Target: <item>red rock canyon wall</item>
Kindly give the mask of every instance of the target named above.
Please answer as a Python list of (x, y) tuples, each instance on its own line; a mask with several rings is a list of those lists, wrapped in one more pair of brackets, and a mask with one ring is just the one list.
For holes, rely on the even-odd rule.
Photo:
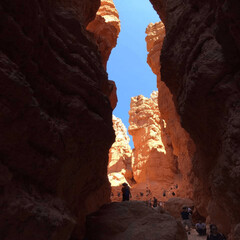
[(127, 183), (132, 184), (133, 177), (132, 170), (132, 152), (131, 148), (129, 144), (130, 139), (127, 134), (127, 130), (121, 119), (116, 117), (113, 114), (113, 126), (116, 136), (115, 141), (109, 151), (109, 159), (108, 172), (108, 176), (111, 186), (112, 193), (111, 194), (111, 201), (122, 201), (122, 196), (117, 193), (121, 193), (122, 184), (126, 182)]
[(199, 0), (195, 1), (187, 0), (170, 1), (160, 0), (150, 0), (164, 22), (166, 29), (166, 35), (163, 45), (161, 56), (161, 79), (171, 91), (177, 111), (181, 118), (182, 126), (188, 131), (196, 146), (196, 153), (193, 163), (194, 177), (194, 199), (199, 211), (205, 216), (209, 215), (209, 221), (217, 224), (223, 233), (229, 233), (240, 220), (240, 190), (239, 186), (240, 178), (240, 103), (240, 31), (239, 27), (240, 21), (240, 2), (233, 0), (215, 1)]
[(0, 154), (0, 203), (1, 207), (0, 220), (0, 239), (35, 239), (37, 234), (38, 239), (83, 239), (85, 215), (96, 210), (103, 204), (109, 201), (110, 189), (107, 177), (108, 152), (114, 140), (114, 132), (112, 126), (112, 108), (108, 98), (111, 94), (112, 83), (109, 82), (101, 60), (98, 48), (84, 27), (95, 18), (96, 12), (100, 5), (100, 1), (96, 0), (90, 1), (61, 1), (41, 0), (21, 1), (13, 0), (7, 1), (3, 0), (0, 4), (0, 92), (0, 127), (1, 131)]
[(115, 47), (117, 43), (117, 39), (120, 32), (120, 22), (118, 13), (116, 8), (112, 0), (102, 0), (101, 5), (98, 11), (94, 20), (89, 25), (88, 23), (87, 29), (93, 33), (100, 50), (102, 58), (102, 61), (105, 68), (112, 49), (113, 48)]
[[(88, 24), (87, 29), (91, 32), (101, 54), (102, 64), (106, 70), (108, 59), (112, 50), (116, 45), (118, 36), (120, 32), (120, 22), (118, 13), (112, 0), (101, 0), (101, 4), (99, 9), (94, 20)], [(115, 82), (109, 80), (109, 97), (113, 110), (117, 104), (117, 90)]]
[[(161, 200), (165, 201), (170, 198), (175, 196), (186, 197), (192, 197), (192, 187), (189, 181), (191, 168), (186, 164), (191, 161), (190, 155), (183, 152), (178, 152), (174, 148), (172, 137), (169, 132), (167, 124), (158, 108), (158, 92), (153, 92), (150, 99), (141, 95), (131, 98), (131, 105), (129, 113), (129, 133), (133, 138), (134, 145), (132, 165), (133, 171), (133, 177), (137, 184), (133, 186), (135, 192), (138, 190), (145, 193), (146, 187), (150, 189), (152, 193), (152, 197), (154, 196)], [(166, 196), (162, 196), (164, 192)]]
[(131, 167), (131, 162), (132, 152), (131, 148), (129, 144), (130, 139), (128, 135), (127, 134), (127, 130), (121, 119), (113, 115), (113, 127), (116, 136), (115, 141), (109, 151), (109, 160), (108, 173), (117, 172), (119, 172), (124, 169), (130, 169)]
[(147, 49), (149, 53), (147, 59), (147, 61), (153, 72), (157, 75), (158, 99), (158, 106), (160, 111), (161, 117), (165, 122), (165, 134), (169, 136), (172, 153), (176, 159), (178, 165), (178, 169), (181, 176), (179, 180), (180, 186), (179, 193), (181, 197), (189, 198), (193, 198), (193, 190), (192, 181), (194, 176), (192, 173), (192, 162), (195, 150), (195, 146), (188, 133), (181, 127), (179, 115), (177, 113), (172, 99), (172, 95), (167, 87), (164, 82), (161, 81), (160, 66), (160, 55), (165, 35), (165, 28), (163, 22), (158, 22), (160, 23), (151, 24), (147, 27), (146, 32), (147, 36), (146, 37)]

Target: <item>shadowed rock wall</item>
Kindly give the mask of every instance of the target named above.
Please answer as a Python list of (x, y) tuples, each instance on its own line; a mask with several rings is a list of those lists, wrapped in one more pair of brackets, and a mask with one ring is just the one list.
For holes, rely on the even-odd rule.
[(84, 223), (85, 215), (96, 210), (103, 204), (109, 201), (110, 189), (107, 177), (108, 152), (114, 140), (114, 132), (112, 126), (112, 110), (108, 97), (110, 95), (108, 78), (101, 61), (97, 46), (89, 37), (85, 27), (95, 16), (97, 10), (100, 5), (100, 1), (65, 1), (35, 0), (28, 1), (4, 0), (0, 3), (0, 104), (0, 196), (1, 211), (0, 216), (0, 239), (37, 239), (59, 239), (81, 239), (84, 233)]
[(150, 23), (146, 30), (146, 38), (148, 54), (147, 61), (152, 70), (157, 76), (158, 98), (158, 106), (160, 111), (161, 117), (166, 123), (165, 131), (165, 135), (168, 135), (171, 143), (172, 153), (176, 160), (177, 164), (179, 177), (178, 181), (179, 187), (178, 195), (182, 197), (193, 198), (193, 191), (192, 180), (194, 176), (192, 171), (193, 165), (192, 163), (195, 150), (194, 144), (188, 133), (183, 129), (181, 125), (179, 116), (176, 111), (172, 97), (172, 95), (165, 83), (161, 81), (160, 64), (160, 56), (164, 38), (165, 36), (165, 28), (163, 22), (159, 22), (154, 24)]
[(101, 5), (96, 15), (96, 18), (89, 25), (88, 23), (87, 29), (93, 33), (100, 50), (104, 67), (106, 68), (107, 62), (109, 57), (112, 50), (116, 45), (117, 43), (117, 39), (120, 32), (120, 22), (118, 12), (112, 0), (102, 0)]
[(173, 95), (176, 108), (181, 117), (182, 125), (190, 134), (196, 145), (196, 154), (193, 164), (193, 168), (195, 176), (194, 185), (194, 197), (197, 208), (205, 216), (209, 215), (209, 221), (216, 223), (224, 233), (228, 233), (233, 229), (234, 225), (240, 222), (240, 209), (239, 205), (240, 191), (239, 185), (240, 177), (240, 82), (240, 31), (239, 27), (240, 19), (240, 2), (235, 0), (213, 1), (202, 0), (197, 1), (185, 0), (170, 1), (160, 0), (150, 0), (164, 22), (166, 29), (166, 34), (161, 55), (161, 77)]
[[(101, 0), (101, 4), (99, 9), (94, 20), (89, 23), (86, 29), (91, 32), (101, 54), (102, 63), (105, 69), (107, 68), (107, 62), (111, 53), (112, 49), (116, 46), (118, 37), (120, 32), (120, 22), (118, 12), (112, 0)], [(117, 100), (117, 95), (116, 91), (117, 91), (116, 85), (114, 81), (109, 81), (109, 98), (113, 110), (116, 107), (118, 99)]]

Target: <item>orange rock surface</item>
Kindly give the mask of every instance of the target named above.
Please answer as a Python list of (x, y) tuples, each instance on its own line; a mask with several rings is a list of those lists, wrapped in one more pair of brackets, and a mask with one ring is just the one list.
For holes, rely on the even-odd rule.
[(161, 68), (160, 63), (160, 56), (164, 38), (165, 36), (165, 28), (163, 22), (159, 22), (154, 24), (151, 23), (148, 27), (146, 31), (147, 35), (146, 40), (147, 44), (148, 56), (147, 61), (153, 72), (157, 75), (158, 99), (158, 106), (161, 113), (161, 118), (165, 121), (166, 125), (165, 132), (169, 136), (171, 140), (172, 152), (176, 159), (180, 175), (179, 181), (181, 186), (183, 186), (180, 192), (181, 197), (193, 198), (193, 191), (192, 180), (193, 176), (192, 171), (192, 161), (194, 154), (195, 150), (195, 146), (188, 133), (183, 129), (181, 125), (179, 116), (176, 111), (172, 96), (169, 90), (166, 86), (164, 82), (161, 81), (161, 76), (160, 72)]
[(108, 173), (119, 172), (123, 170), (127, 170), (131, 171), (131, 164), (132, 152), (131, 148), (129, 144), (130, 139), (128, 135), (127, 134), (127, 130), (125, 126), (122, 122), (120, 118), (118, 118), (113, 115), (113, 127), (116, 136), (115, 141), (109, 151), (109, 158)]
[[(151, 190), (151, 197), (155, 196), (159, 199), (166, 199), (174, 195), (171, 194), (182, 195), (181, 191), (184, 191), (184, 187), (181, 184), (181, 173), (179, 172), (177, 159), (174, 155), (170, 136), (166, 133), (166, 123), (162, 118), (158, 108), (158, 92), (153, 92), (150, 99), (141, 95), (132, 98), (129, 113), (129, 121), (130, 125), (128, 130), (130, 135), (132, 135), (135, 149), (133, 151), (133, 158), (132, 162), (133, 176), (137, 184), (133, 186), (134, 192), (142, 193), (146, 196), (145, 192), (147, 187)], [(166, 196), (164, 198), (163, 196), (164, 191)], [(176, 190), (176, 185), (178, 185)]]
[(181, 124), (188, 131), (196, 146), (196, 151), (193, 164), (194, 179), (193, 183), (195, 205), (202, 215), (208, 216), (209, 221), (216, 224), (223, 233), (235, 232), (235, 228), (240, 222), (240, 190), (239, 186), (240, 178), (240, 107), (240, 71), (240, 33), (239, 22), (240, 2), (232, 0), (220, 1), (210, 1), (202, 0), (188, 1), (180, 0), (176, 1), (156, 0), (150, 0), (164, 22), (166, 29), (166, 36), (161, 53), (161, 79), (171, 91), (177, 111), (181, 118)]
[[(106, 70), (108, 59), (112, 50), (116, 45), (120, 30), (120, 22), (118, 12), (112, 0), (101, 0), (101, 5), (96, 14), (95, 19), (88, 24), (87, 29), (90, 33), (91, 32), (101, 54), (102, 64)], [(112, 110), (116, 107), (118, 99), (117, 98), (117, 92), (116, 94), (117, 88), (115, 82), (109, 79), (108, 86), (108, 96), (111, 103)]]
[(114, 4), (113, 0), (101, 0), (101, 5), (97, 13), (95, 18), (92, 22), (88, 24), (87, 29), (88, 30), (94, 34), (94, 37), (98, 45), (99, 50), (101, 53), (102, 57), (102, 61), (105, 68), (106, 69), (107, 62), (109, 57), (112, 50), (116, 45), (117, 44), (117, 40), (120, 30), (120, 22), (118, 12)]
[[(122, 122), (120, 118), (118, 118), (113, 115), (113, 126), (116, 136), (115, 141), (109, 151), (108, 177), (111, 184), (112, 192), (111, 201), (121, 201), (121, 192), (122, 184), (126, 182), (127, 183), (132, 183), (132, 177), (133, 179), (132, 170), (132, 151), (129, 142), (130, 140), (127, 134), (127, 130), (125, 126)], [(120, 192), (120, 197), (119, 195)]]

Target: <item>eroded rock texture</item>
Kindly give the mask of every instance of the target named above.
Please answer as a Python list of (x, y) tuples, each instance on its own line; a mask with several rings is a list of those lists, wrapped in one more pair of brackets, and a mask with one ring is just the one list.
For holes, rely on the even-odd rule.
[[(101, 54), (102, 63), (105, 69), (106, 69), (109, 57), (112, 50), (116, 45), (120, 30), (120, 22), (118, 13), (112, 0), (101, 0), (101, 4), (99, 9), (94, 20), (89, 23), (86, 29), (91, 32)], [(114, 81), (109, 81), (109, 98), (113, 110), (116, 107), (118, 99), (117, 98), (117, 90), (116, 85)]]
[(132, 98), (129, 114), (129, 133), (133, 138), (134, 145), (132, 165), (133, 171), (133, 176), (137, 184), (133, 187), (144, 193), (144, 199), (145, 197), (145, 191), (148, 186), (151, 192), (150, 197), (156, 196), (158, 199), (165, 200), (174, 196), (187, 196), (190, 189), (186, 188), (183, 175), (179, 168), (179, 163), (177, 155), (174, 155), (174, 151), (171, 137), (167, 131), (167, 126), (165, 120), (163, 119), (158, 107), (158, 92), (153, 92), (150, 99), (141, 95)]
[(113, 0), (101, 0), (101, 5), (96, 15), (96, 17), (87, 27), (88, 30), (93, 33), (97, 43), (102, 56), (102, 61), (105, 68), (106, 69), (107, 62), (109, 57), (112, 50), (116, 45), (117, 44), (117, 40), (120, 30), (120, 22), (118, 12), (116, 8), (115, 7)]
[(127, 134), (127, 130), (121, 119), (116, 117), (113, 114), (113, 126), (115, 133), (116, 136), (115, 141), (109, 151), (109, 158), (108, 173), (119, 172), (123, 170), (127, 170), (131, 171), (131, 162), (132, 152), (131, 148), (129, 144), (130, 140), (129, 136)]
[(187, 236), (185, 231), (181, 223), (177, 221), (171, 216), (164, 212), (158, 212), (148, 207), (143, 203), (134, 201), (134, 202), (111, 203), (110, 205), (104, 206), (96, 213), (88, 216), (87, 223), (87, 236), (89, 240), (136, 240), (157, 240), (161, 239), (168, 240), (187, 240)]
[(88, 37), (85, 27), (94, 18), (100, 2), (96, 0), (92, 1), (63, 1), (33, 0), (29, 1), (3, 0), (0, 4), (0, 92), (0, 127), (1, 131), (0, 142), (0, 203), (1, 207), (0, 220), (0, 239), (7, 239), (47, 239), (67, 239), (71, 237), (80, 240), (84, 233), (84, 223), (85, 215), (96, 210), (104, 203), (109, 201), (110, 189), (107, 177), (108, 151), (114, 140), (114, 132), (112, 128), (112, 110), (108, 97), (110, 93), (107, 75), (102, 65), (97, 46)]
[(179, 116), (176, 111), (172, 97), (172, 95), (169, 90), (165, 83), (161, 81), (160, 64), (160, 56), (164, 38), (165, 36), (165, 28), (163, 22), (159, 22), (154, 24), (150, 23), (146, 30), (147, 35), (146, 40), (147, 44), (148, 56), (147, 61), (153, 72), (157, 75), (158, 99), (158, 106), (161, 114), (161, 118), (165, 121), (166, 125), (165, 130), (166, 134), (169, 136), (171, 143), (173, 154), (176, 159), (178, 166), (179, 172), (181, 176), (179, 180), (180, 184), (182, 188), (179, 192), (181, 197), (193, 198), (192, 179), (193, 178), (192, 169), (193, 165), (192, 162), (195, 150), (195, 146), (188, 133), (183, 129), (181, 125)]
[(111, 185), (111, 201), (121, 201), (122, 199), (121, 193), (122, 183), (132, 183), (133, 176), (132, 171), (132, 152), (131, 148), (129, 144), (130, 139), (127, 134), (127, 130), (121, 119), (116, 117), (113, 114), (113, 127), (115, 132), (116, 138), (115, 136), (115, 141), (109, 151), (108, 177)]
[(196, 145), (196, 155), (193, 166), (194, 172), (196, 177), (194, 183), (194, 197), (196, 205), (201, 214), (210, 216), (211, 221), (217, 224), (223, 233), (229, 233), (240, 220), (240, 207), (239, 203), (240, 195), (239, 183), (240, 179), (240, 73), (240, 31), (239, 27), (240, 21), (240, 2), (235, 0), (215, 1), (200, 0), (196, 1), (181, 1), (150, 0), (163, 18), (166, 29), (166, 34), (161, 55), (161, 78), (169, 88), (174, 97), (174, 101), (178, 112), (180, 114), (183, 127), (189, 132)]

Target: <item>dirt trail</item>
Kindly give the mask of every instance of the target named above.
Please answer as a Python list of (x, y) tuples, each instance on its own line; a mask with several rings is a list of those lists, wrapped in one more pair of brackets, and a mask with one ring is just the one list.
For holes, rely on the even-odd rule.
[(195, 229), (193, 229), (192, 228), (191, 233), (192, 234), (188, 235), (188, 240), (206, 240), (207, 238), (207, 236), (199, 236)]

